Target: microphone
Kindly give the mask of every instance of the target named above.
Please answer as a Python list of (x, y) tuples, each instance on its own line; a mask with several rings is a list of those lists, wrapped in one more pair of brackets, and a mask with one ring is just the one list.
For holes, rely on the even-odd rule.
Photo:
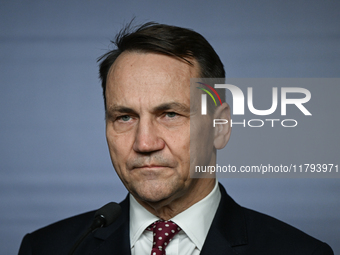
[(94, 219), (90, 228), (91, 230), (92, 231), (98, 228), (106, 227), (110, 225), (120, 216), (121, 212), (121, 206), (114, 202), (110, 202), (99, 209), (97, 211), (95, 214), (95, 219)]
[(91, 225), (81, 236), (73, 246), (68, 255), (73, 255), (76, 250), (78, 247), (82, 242), (90, 233), (99, 228), (106, 227), (110, 225), (119, 217), (121, 213), (121, 209), (120, 205), (114, 202), (111, 202), (98, 209), (94, 216), (94, 219)]

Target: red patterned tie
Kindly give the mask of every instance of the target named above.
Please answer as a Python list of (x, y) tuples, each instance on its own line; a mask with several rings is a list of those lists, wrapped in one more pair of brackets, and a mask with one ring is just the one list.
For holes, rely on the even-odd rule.
[(165, 249), (176, 233), (177, 234), (181, 229), (176, 224), (171, 221), (167, 221), (159, 220), (161, 221), (157, 221), (150, 225), (147, 229), (151, 231), (153, 231), (153, 245), (151, 253), (151, 255), (165, 255)]

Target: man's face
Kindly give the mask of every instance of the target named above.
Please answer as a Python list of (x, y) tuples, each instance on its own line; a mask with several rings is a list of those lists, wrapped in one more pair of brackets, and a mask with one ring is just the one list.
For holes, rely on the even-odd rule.
[(111, 158), (116, 171), (127, 189), (139, 200), (153, 203), (166, 200), (170, 202), (185, 195), (191, 190), (195, 190), (194, 186), (199, 185), (200, 180), (190, 179), (190, 78), (198, 76), (197, 67), (191, 66), (184, 62), (168, 56), (150, 53), (132, 53), (124, 52), (117, 58), (108, 75), (106, 93), (107, 110), (106, 133)]

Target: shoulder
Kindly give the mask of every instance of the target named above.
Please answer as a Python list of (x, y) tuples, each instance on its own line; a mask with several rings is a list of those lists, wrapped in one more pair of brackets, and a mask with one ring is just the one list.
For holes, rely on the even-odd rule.
[(90, 225), (95, 213), (95, 210), (92, 211), (73, 216), (56, 222), (35, 231), (30, 234), (37, 236), (38, 236), (42, 238), (47, 234), (52, 235), (72, 235), (80, 232), (87, 228)]
[(44, 254), (45, 249), (61, 254), (63, 253), (67, 254), (68, 251), (72, 246), (74, 242), (81, 234), (92, 222), (95, 211), (92, 211), (84, 213), (71, 217), (67, 218), (44, 227), (26, 235), (23, 240), (20, 248), (19, 255), (24, 254)]
[(240, 254), (285, 254), (294, 255), (312, 254), (333, 255), (332, 249), (327, 244), (316, 239), (296, 228), (279, 220), (267, 215), (238, 205), (226, 192), (223, 186), (220, 184), (221, 200), (218, 211), (216, 213), (214, 221), (214, 229), (217, 229), (234, 250)]
[[(23, 240), (19, 251), (19, 255), (43, 255), (47, 254), (52, 255), (68, 254), (75, 243), (84, 232), (89, 228), (93, 221), (96, 210), (87, 212), (56, 222), (26, 235)], [(93, 251), (112, 234), (117, 230), (117, 235), (123, 236), (122, 229), (128, 227), (129, 203), (128, 197), (120, 203), (122, 213), (114, 223), (107, 227), (99, 229), (89, 234), (82, 244), (83, 252), (80, 254), (89, 254)], [(128, 232), (124, 234), (124, 239)], [(119, 239), (115, 236), (117, 240)]]
[(298, 229), (290, 225), (272, 217), (246, 208), (241, 207), (243, 211), (247, 227), (248, 244), (255, 247), (260, 250), (268, 250), (269, 249), (279, 254), (333, 254), (332, 250), (326, 243), (322, 242)]

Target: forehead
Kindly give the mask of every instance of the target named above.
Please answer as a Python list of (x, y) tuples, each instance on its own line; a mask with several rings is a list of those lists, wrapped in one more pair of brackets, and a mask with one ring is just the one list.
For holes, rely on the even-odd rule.
[(141, 101), (145, 103), (157, 100), (161, 101), (189, 100), (190, 96), (190, 78), (198, 77), (197, 65), (195, 63), (193, 66), (176, 58), (159, 54), (147, 53), (123, 52), (117, 59), (109, 71), (106, 90), (107, 106), (119, 104), (123, 104)]

